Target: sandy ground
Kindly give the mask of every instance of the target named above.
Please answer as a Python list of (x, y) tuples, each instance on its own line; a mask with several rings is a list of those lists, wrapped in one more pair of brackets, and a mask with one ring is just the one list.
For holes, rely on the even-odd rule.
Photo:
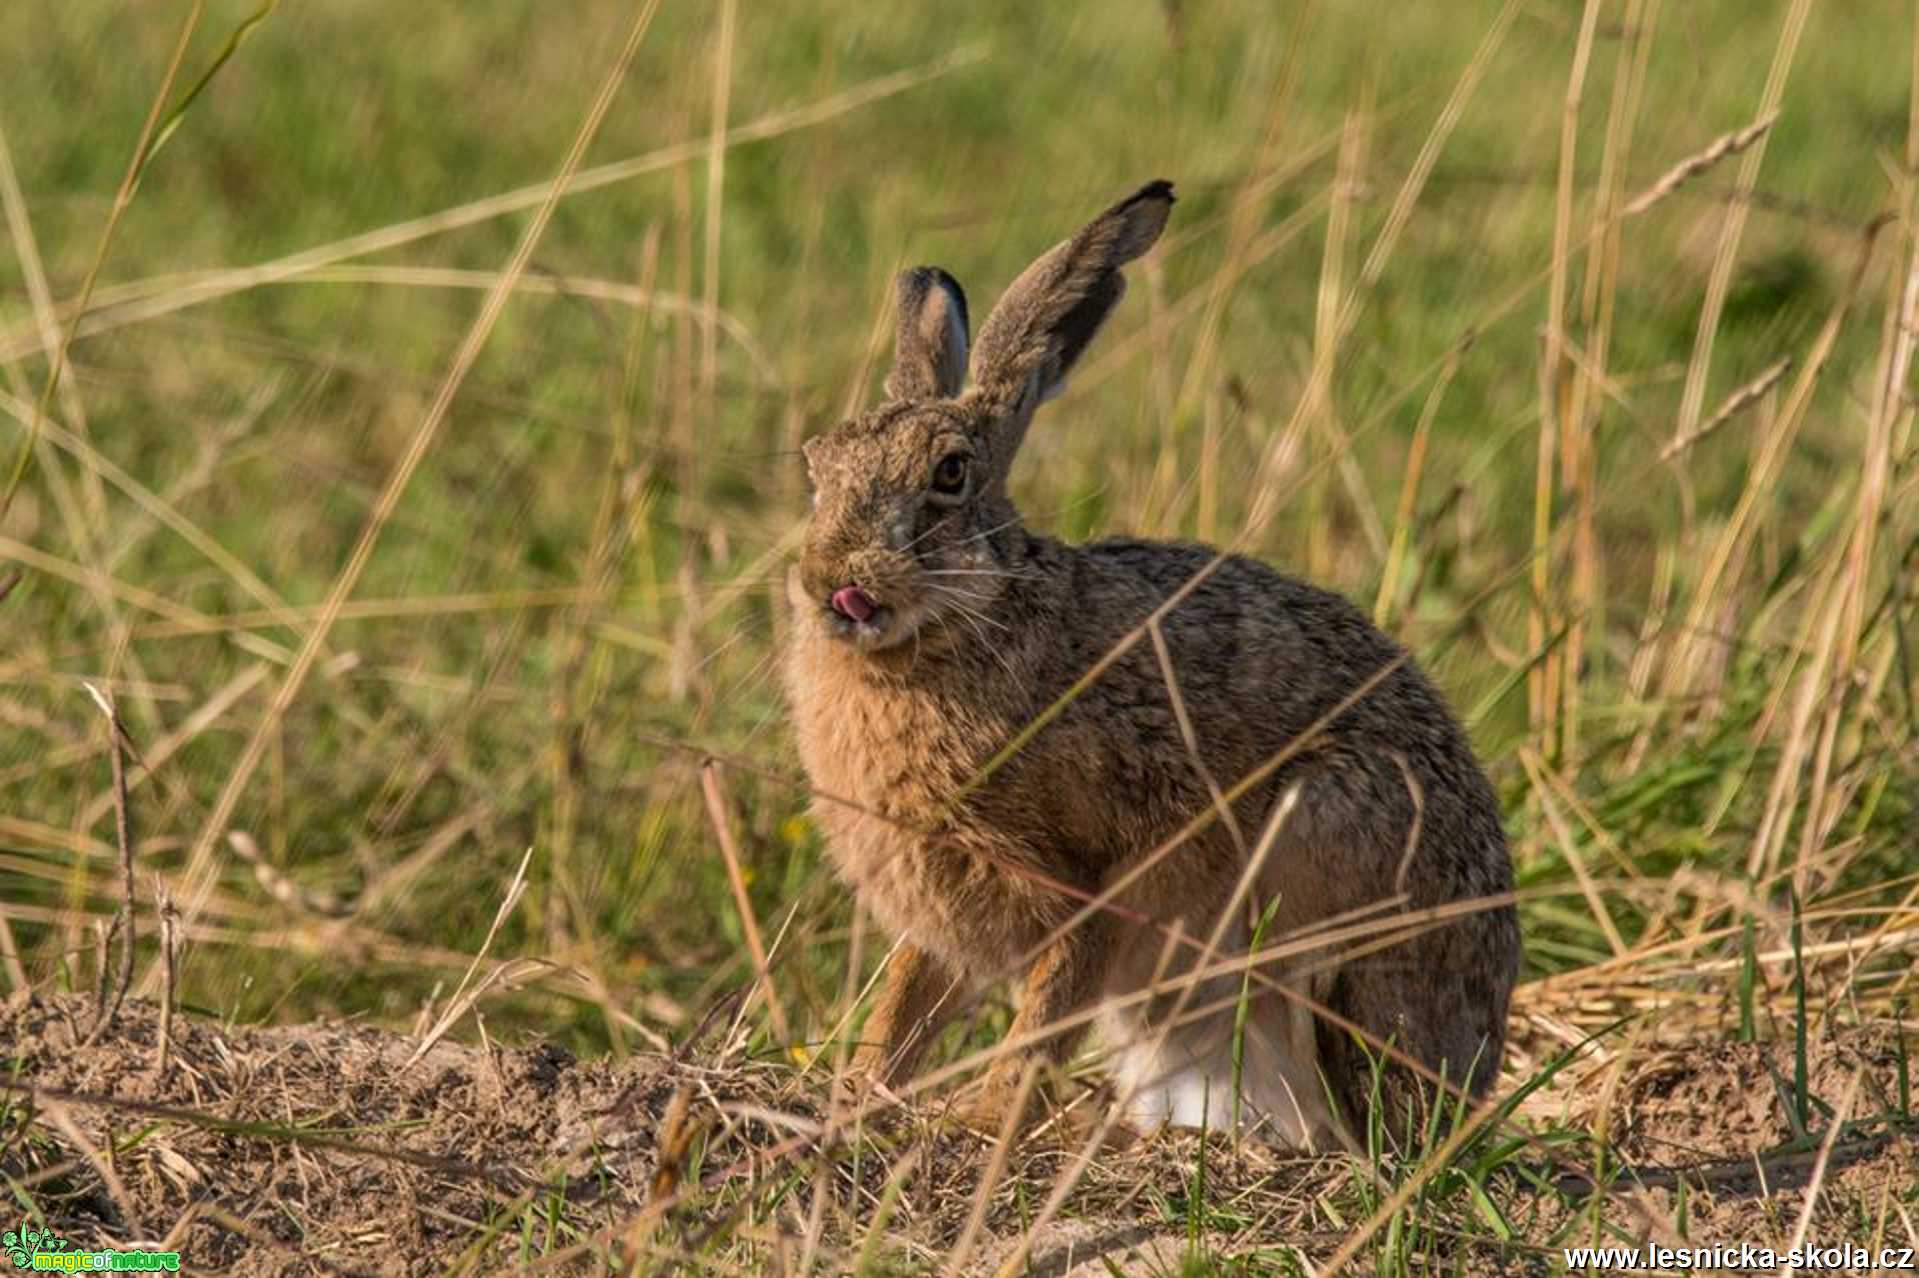
[[(916, 1116), (875, 1123), (858, 1143), (821, 1137), (820, 1085), (781, 1065), (706, 1065), (654, 1055), (580, 1062), (552, 1045), (440, 1045), (411, 1065), (414, 1041), (371, 1027), (327, 1024), (247, 1029), (176, 1017), (167, 1067), (159, 1067), (155, 1008), (132, 1002), (89, 1044), (97, 1012), (90, 998), (15, 995), (0, 1013), (0, 1168), (74, 1246), (139, 1245), (182, 1252), (184, 1272), (248, 1274), (599, 1271), (614, 1244), (668, 1261), (702, 1255), (715, 1272), (737, 1272), (745, 1255), (764, 1272), (795, 1271), (811, 1247), (817, 1273), (850, 1270), (878, 1214), (894, 1272), (936, 1272), (973, 1215), (990, 1147)], [(1705, 1044), (1647, 1055), (1592, 1098), (1609, 1118), (1612, 1148), (1627, 1168), (1597, 1209), (1584, 1200), (1575, 1169), (1592, 1167), (1591, 1149), (1526, 1160), (1538, 1175), (1495, 1180), (1500, 1207), (1523, 1232), (1504, 1252), (1460, 1243), (1468, 1272), (1556, 1271), (1560, 1244), (1590, 1241), (1596, 1219), (1660, 1240), (1784, 1242), (1800, 1224), (1815, 1176), (1821, 1186), (1805, 1223), (1809, 1239), (1913, 1245), (1919, 1160), (1911, 1127), (1880, 1121), (1845, 1129), (1826, 1151), (1796, 1137), (1782, 1091), (1794, 1074), (1791, 1045)], [(1185, 1201), (1197, 1156), (1197, 1137), (1182, 1133), (1106, 1152), (1085, 1169), (1057, 1222), (1029, 1237), (1023, 1229), (1074, 1155), (1058, 1142), (1023, 1141), (984, 1207), (965, 1268), (987, 1273), (1025, 1247), (1025, 1272), (1047, 1275), (1174, 1272), (1194, 1238), (1166, 1204)], [(1288, 1157), (1215, 1139), (1209, 1146), (1206, 1247), (1221, 1255), (1295, 1246), (1316, 1264), (1344, 1240), (1323, 1204), (1351, 1202), (1352, 1161)], [(1857, 1118), (1898, 1109), (1900, 1056), (1891, 1043), (1855, 1031), (1811, 1044), (1812, 1093)], [(1832, 1125), (1815, 1111), (1814, 1136)]]

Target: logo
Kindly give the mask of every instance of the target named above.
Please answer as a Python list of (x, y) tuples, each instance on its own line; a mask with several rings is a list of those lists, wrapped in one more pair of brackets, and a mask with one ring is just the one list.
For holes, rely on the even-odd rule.
[(177, 1272), (180, 1268), (180, 1253), (109, 1249), (97, 1250), (69, 1250), (70, 1244), (50, 1231), (35, 1231), (28, 1220), (23, 1220), (20, 1229), (7, 1231), (0, 1242), (15, 1269), (71, 1273), (126, 1272)]

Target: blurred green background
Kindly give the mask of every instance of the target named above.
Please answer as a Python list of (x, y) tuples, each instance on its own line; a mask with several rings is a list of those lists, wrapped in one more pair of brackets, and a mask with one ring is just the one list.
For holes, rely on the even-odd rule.
[[(780, 557), (804, 505), (796, 442), (877, 393), (893, 272), (935, 261), (967, 284), (976, 319), (1027, 260), (1147, 178), (1178, 182), (1176, 218), (1081, 374), (1030, 435), (1014, 490), (1036, 526), (1073, 539), (1122, 532), (1229, 540), (1269, 506), (1247, 549), (1377, 607), (1456, 699), (1511, 809), (1534, 974), (1579, 968), (1680, 926), (1716, 927), (1778, 894), (1807, 819), (1842, 852), (1809, 880), (1831, 895), (1909, 875), (1915, 784), (1903, 566), (1913, 530), (1909, 410), (1873, 442), (1894, 304), (1910, 250), (1912, 7), (1874, 1), (1813, 7), (1636, 1), (1581, 4), (986, 3), (960, 6), (663, 3), (585, 165), (656, 156), (643, 172), (564, 199), (509, 306), (226, 823), (212, 823), (220, 795), (530, 210), (439, 231), (425, 218), (552, 178), (633, 17), (625, 3), (406, 5), (330, 0), (272, 10), (179, 117), (107, 244), (92, 310), (0, 535), (23, 580), (0, 606), (0, 902), (27, 978), (90, 986), (93, 935), (118, 898), (103, 721), (80, 682), (111, 685), (147, 767), (133, 766), (140, 897), (186, 887), (196, 842), (216, 877), (181, 970), (186, 1002), (244, 1020), (355, 1012), (407, 1024), (479, 947), (527, 848), (530, 882), (490, 954), (548, 960), (487, 1001), (494, 1026), (537, 1027), (591, 1047), (674, 1036), (751, 972), (697, 772), (712, 752), (797, 1039), (818, 1043), (841, 1013), (850, 907), (823, 871), (779, 705)], [(0, 9), (0, 124), (22, 201), (0, 261), (1, 456), (21, 449), (50, 371), (25, 263), (36, 260), (67, 323), (189, 8), (12, 0)], [(1807, 668), (1806, 617), (1831, 595), (1875, 446), (1889, 467), (1861, 598), (1829, 785), (1785, 799), (1792, 844), (1763, 851), (1792, 719), (1770, 700)], [(1775, 63), (1784, 88), (1749, 192), (1729, 156), (1622, 223), (1619, 205), (1761, 115)], [(243, 289), (221, 271), (271, 263), (387, 227), (394, 245)], [(258, 5), (209, 3), (173, 86), (176, 102)], [(1658, 451), (1783, 358), (1792, 369), (1671, 463)], [(1526, 759), (1564, 780), (1583, 812), (1557, 837)], [(1605, 922), (1573, 887), (1582, 854), (1607, 888)], [(1715, 259), (1736, 216), (1723, 298), (1708, 308)], [(222, 838), (230, 828), (257, 844), (264, 880)], [(1821, 370), (1796, 421), (1791, 392), (1809, 364)], [(1557, 422), (1540, 514), (1542, 420)], [(1872, 219), (1893, 213), (1855, 279)], [(1706, 572), (1729, 527), (1730, 568)], [(1820, 331), (1849, 302), (1823, 361)]]

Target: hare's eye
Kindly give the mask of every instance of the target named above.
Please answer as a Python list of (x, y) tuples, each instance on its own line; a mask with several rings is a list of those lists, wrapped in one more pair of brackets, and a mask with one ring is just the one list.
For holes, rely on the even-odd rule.
[(961, 453), (949, 453), (935, 465), (931, 483), (932, 490), (943, 495), (954, 496), (961, 494), (965, 489), (967, 477), (967, 457)]

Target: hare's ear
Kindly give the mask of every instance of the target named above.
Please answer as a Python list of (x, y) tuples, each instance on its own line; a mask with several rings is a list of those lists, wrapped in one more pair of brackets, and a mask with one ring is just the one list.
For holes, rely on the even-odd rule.
[(897, 316), (895, 363), (885, 382), (886, 395), (893, 400), (952, 397), (958, 393), (965, 380), (969, 343), (969, 323), (965, 295), (954, 277), (937, 267), (921, 266), (901, 273), (896, 284)]
[(1021, 433), (1032, 408), (1059, 392), (1069, 371), (1123, 295), (1125, 285), (1119, 269), (1148, 250), (1163, 231), (1175, 198), (1171, 182), (1160, 180), (1145, 185), (1034, 262), (1010, 286), (982, 326), (974, 360), (974, 376), (980, 393), (999, 417)]

